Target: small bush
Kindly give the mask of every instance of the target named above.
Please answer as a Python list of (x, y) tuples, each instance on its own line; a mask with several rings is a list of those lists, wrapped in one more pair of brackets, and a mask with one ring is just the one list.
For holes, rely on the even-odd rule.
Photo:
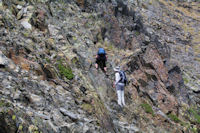
[(191, 128), (193, 127), (190, 128), (193, 133), (198, 133), (198, 132), (197, 128), (193, 128), (195, 127)]
[(149, 113), (153, 115), (154, 116), (155, 115), (153, 110), (151, 106), (152, 105), (146, 104), (148, 103), (145, 103), (141, 104), (141, 105), (143, 109), (144, 109), (146, 113)]
[(10, 107), (11, 104), (3, 100), (0, 100), (0, 107)]
[(135, 35), (137, 36), (141, 34), (140, 33), (139, 31), (135, 31)]
[(67, 79), (72, 80), (74, 77), (74, 75), (71, 68), (68, 66), (64, 66), (62, 62), (63, 61), (59, 61), (58, 68), (61, 75), (62, 76), (66, 77)]
[(16, 115), (12, 115), (12, 120), (15, 120), (16, 119)]
[(189, 114), (190, 112), (193, 116), (195, 120), (195, 124), (196, 123), (200, 124), (200, 114), (199, 116), (200, 111), (199, 113), (196, 109), (192, 108), (191, 108), (187, 111), (189, 111)]
[(176, 115), (170, 113), (168, 116), (171, 120), (177, 123), (181, 121), (180, 120)]
[(46, 57), (46, 61), (49, 63), (51, 63), (51, 60), (47, 58)]

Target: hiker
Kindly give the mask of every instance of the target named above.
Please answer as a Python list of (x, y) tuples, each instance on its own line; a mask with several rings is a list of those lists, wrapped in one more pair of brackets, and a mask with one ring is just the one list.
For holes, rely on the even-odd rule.
[(124, 71), (120, 70), (120, 69), (119, 65), (118, 67), (114, 68), (115, 74), (115, 82), (113, 83), (113, 87), (116, 88), (118, 100), (118, 104), (122, 107), (123, 106), (125, 106), (124, 93), (124, 88), (126, 84), (127, 81), (126, 76)]
[(96, 64), (95, 65), (97, 70), (98, 68), (98, 66), (103, 67), (105, 73), (107, 70), (106, 66), (107, 56), (105, 51), (104, 48), (99, 48), (99, 49), (96, 56)]

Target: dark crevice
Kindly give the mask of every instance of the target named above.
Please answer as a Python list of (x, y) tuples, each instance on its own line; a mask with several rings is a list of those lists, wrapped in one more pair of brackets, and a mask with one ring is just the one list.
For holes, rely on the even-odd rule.
[(83, 86), (82, 86), (79, 88), (82, 93), (86, 95), (87, 95), (86, 91), (87, 89)]
[(138, 82), (142, 85), (140, 86), (145, 87), (149, 84), (142, 79), (139, 79)]
[(130, 68), (130, 71), (133, 72), (134, 72), (134, 71), (139, 69), (139, 66), (136, 60), (132, 60), (128, 63), (127, 64), (128, 68)]
[(0, 68), (5, 68), (5, 65), (1, 64), (0, 63)]
[(147, 92), (143, 92), (143, 95), (147, 97), (153, 104), (153, 106), (157, 106), (156, 100), (155, 102)]
[(2, 113), (0, 115), (0, 133), (16, 133), (17, 131), (16, 123), (12, 120), (11, 116), (8, 115), (10, 114)]
[(170, 74), (174, 72), (177, 72), (179, 75), (181, 72), (181, 70), (179, 66), (176, 66), (174, 67), (170, 70), (167, 72)]
[(171, 86), (168, 86), (167, 89), (170, 93), (174, 94), (175, 92), (175, 88), (172, 84)]
[(107, 29), (103, 27), (102, 29), (101, 27), (101, 34), (103, 41), (105, 38), (105, 36)]
[(148, 80), (158, 81), (157, 77), (154, 75), (149, 74), (145, 72), (146, 76), (147, 76)]

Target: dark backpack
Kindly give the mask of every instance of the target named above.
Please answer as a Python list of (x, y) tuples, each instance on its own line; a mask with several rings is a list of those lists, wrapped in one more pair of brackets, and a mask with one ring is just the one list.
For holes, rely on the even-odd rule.
[(106, 53), (104, 49), (105, 48), (99, 48), (98, 53), (98, 55), (106, 55)]
[(124, 71), (119, 71), (120, 77), (120, 81), (118, 82), (124, 83), (126, 85), (127, 84), (127, 80), (126, 75)]

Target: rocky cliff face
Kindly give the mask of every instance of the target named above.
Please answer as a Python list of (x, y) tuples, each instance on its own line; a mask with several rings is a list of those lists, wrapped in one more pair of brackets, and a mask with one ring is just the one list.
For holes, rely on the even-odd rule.
[[(200, 85), (199, 78), (200, 74), (199, 51), (200, 12), (199, 11), (200, 3), (193, 1), (179, 1), (155, 0), (141, 1), (127, 0), (123, 1), (119, 0), (27, 0), (0, 0), (0, 98), (0, 132), (5, 133), (27, 132), (32, 133), (42, 132), (45, 133), (52, 133), (81, 132), (85, 133), (94, 132), (107, 132), (116, 133), (123, 132), (127, 133), (140, 132), (193, 132), (195, 133), (200, 131), (199, 93)], [(117, 104), (117, 98), (112, 83), (114, 79), (113, 67), (120, 65), (126, 71), (129, 82), (125, 90), (125, 95), (126, 107), (120, 108)], [(108, 72), (106, 76), (100, 69), (96, 70), (94, 66), (95, 58), (98, 47), (104, 47), (108, 54), (108, 63), (107, 61)]]

